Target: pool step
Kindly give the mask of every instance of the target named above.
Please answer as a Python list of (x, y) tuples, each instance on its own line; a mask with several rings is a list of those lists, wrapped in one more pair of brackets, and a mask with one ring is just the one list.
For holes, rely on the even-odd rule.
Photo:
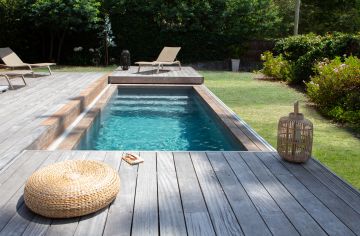
[(140, 101), (113, 101), (112, 104), (118, 106), (118, 105), (131, 106), (135, 106), (133, 105), (140, 106), (148, 105), (151, 106), (185, 106), (189, 104), (189, 101), (179, 101), (175, 100), (163, 101), (143, 100), (138, 100)]
[(118, 100), (128, 99), (129, 100), (139, 100), (143, 99), (150, 100), (188, 100), (189, 98), (189, 96), (185, 96), (165, 95), (142, 95), (138, 94), (140, 95), (117, 95), (115, 99)]

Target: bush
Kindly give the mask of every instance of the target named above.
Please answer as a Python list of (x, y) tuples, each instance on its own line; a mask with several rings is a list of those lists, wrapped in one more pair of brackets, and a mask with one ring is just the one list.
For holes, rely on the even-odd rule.
[(278, 40), (275, 45), (274, 50), (277, 54), (283, 54), (286, 59), (288, 60), (295, 61), (299, 59), (299, 58), (315, 48), (317, 48), (321, 45), (322, 37), (318, 35), (312, 34), (305, 34), (307, 35), (302, 35), (292, 36)]
[(306, 83), (307, 93), (310, 98), (320, 109), (324, 114), (331, 117), (340, 122), (347, 122), (360, 127), (360, 59), (354, 56), (350, 56), (342, 60), (339, 56), (332, 60), (325, 59), (325, 60), (316, 64), (314, 71), (316, 75), (312, 77), (310, 82)]
[(292, 65), (286, 60), (285, 60), (281, 54), (275, 57), (274, 57), (272, 52), (268, 51), (261, 55), (261, 60), (264, 61), (263, 65), (263, 70), (262, 68), (261, 72), (270, 77), (272, 77), (279, 80), (288, 81), (292, 80), (293, 76), (293, 72)]
[(284, 59), (287, 60), (294, 65), (294, 77), (288, 82), (299, 84), (303, 81), (309, 81), (310, 76), (314, 75), (314, 71), (312, 69), (317, 62), (322, 60), (325, 58), (333, 59), (337, 56), (349, 55), (360, 56), (360, 34), (351, 34), (335, 33), (322, 36), (312, 34), (293, 36), (279, 40), (276, 44), (274, 50), (276, 54), (283, 55)]

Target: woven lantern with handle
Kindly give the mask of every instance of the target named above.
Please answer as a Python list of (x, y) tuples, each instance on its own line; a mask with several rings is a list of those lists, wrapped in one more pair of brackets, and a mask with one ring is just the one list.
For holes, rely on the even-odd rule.
[(302, 163), (307, 161), (311, 157), (313, 137), (313, 124), (309, 120), (305, 119), (303, 114), (299, 112), (299, 102), (294, 103), (294, 112), (290, 113), (288, 117), (283, 117), (279, 120), (278, 127), (278, 135), (277, 150), (280, 156), (284, 159), (290, 162)]

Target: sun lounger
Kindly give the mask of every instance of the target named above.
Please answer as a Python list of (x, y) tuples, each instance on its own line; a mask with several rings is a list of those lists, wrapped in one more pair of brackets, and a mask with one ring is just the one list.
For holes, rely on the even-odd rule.
[(14, 78), (19, 77), (23, 79), (24, 85), (27, 85), (25, 80), (24, 76), (28, 74), (32, 74), (32, 71), (28, 70), (13, 70), (11, 71), (0, 71), (0, 77), (5, 77), (11, 89), (15, 89), (14, 88), (10, 80)]
[(17, 56), (17, 54), (12, 51), (11, 48), (7, 47), (5, 48), (0, 48), (0, 57), (4, 63), (4, 65), (2, 66), (9, 68), (27, 68), (31, 70), (33, 75), (34, 73), (32, 69), (34, 68), (41, 67), (47, 67), (51, 76), (52, 73), (50, 67), (52, 65), (57, 65), (54, 63), (37, 63), (33, 64), (25, 63)]
[(176, 57), (181, 48), (182, 47), (164, 47), (163, 49), (156, 60), (150, 62), (144, 61), (134, 62), (139, 66), (138, 68), (138, 72), (140, 72), (141, 65), (142, 66), (157, 66), (157, 73), (159, 73), (161, 67), (162, 70), (163, 68), (163, 66), (166, 65), (178, 65), (180, 70), (181, 70), (181, 65), (180, 61), (176, 60)]

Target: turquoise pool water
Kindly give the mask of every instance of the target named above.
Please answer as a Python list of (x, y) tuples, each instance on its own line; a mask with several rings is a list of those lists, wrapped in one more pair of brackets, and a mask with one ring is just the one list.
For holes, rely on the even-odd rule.
[(168, 88), (122, 88), (120, 87), (117, 92), (111, 99), (104, 110), (97, 119), (78, 145), (78, 149), (85, 150), (143, 150), (194, 151), (245, 150), (244, 148), (220, 122), (218, 118), (207, 106), (192, 88), (186, 88), (182, 89), (170, 87)]

